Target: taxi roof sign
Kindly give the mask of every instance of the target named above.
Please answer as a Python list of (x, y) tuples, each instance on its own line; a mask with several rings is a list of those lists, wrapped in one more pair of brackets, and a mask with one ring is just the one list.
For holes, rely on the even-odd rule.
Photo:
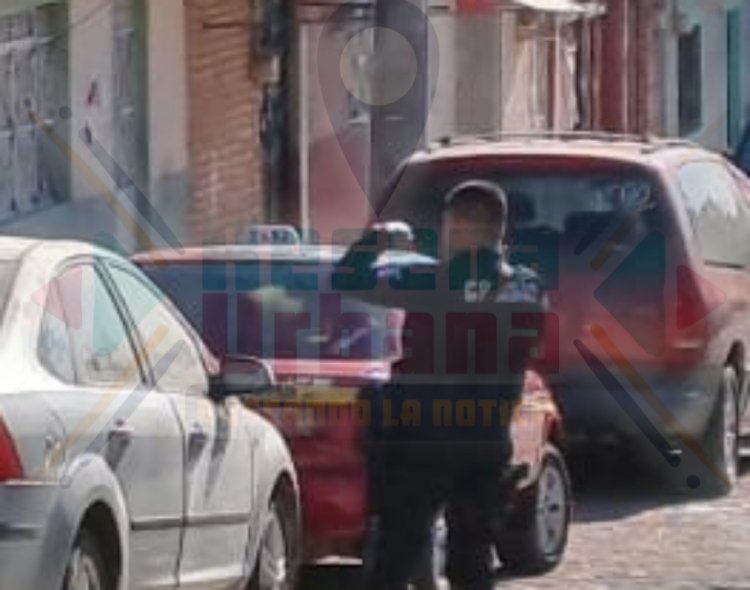
[(249, 228), (246, 234), (246, 240), (249, 245), (301, 245), (301, 239), (298, 233), (294, 227), (286, 225), (254, 225)]

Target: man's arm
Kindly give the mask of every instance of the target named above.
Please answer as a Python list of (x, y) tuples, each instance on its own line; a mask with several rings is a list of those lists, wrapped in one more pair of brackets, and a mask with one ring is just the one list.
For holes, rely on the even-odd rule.
[[(437, 262), (428, 257), (399, 253), (392, 251), (392, 255), (383, 256), (393, 242), (393, 231), (386, 225), (377, 225), (365, 232), (361, 238), (350, 247), (342, 258), (335, 264), (332, 279), (332, 288), (347, 296), (359, 299), (373, 304), (409, 310), (424, 309), (436, 291), (435, 276)], [(403, 231), (397, 225), (396, 232)]]
[(341, 292), (346, 295), (378, 304), (376, 290), (378, 283), (377, 271), (375, 264), (378, 258), (387, 247), (388, 236), (379, 227), (374, 227), (364, 232), (362, 236), (348, 248), (345, 254), (334, 266), (331, 282), (332, 290)]

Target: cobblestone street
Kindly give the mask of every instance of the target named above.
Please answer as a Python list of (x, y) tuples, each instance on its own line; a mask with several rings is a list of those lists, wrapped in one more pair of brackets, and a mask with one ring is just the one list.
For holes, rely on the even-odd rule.
[[(623, 467), (623, 462), (590, 457), (585, 460), (576, 460), (572, 467), (577, 473), (576, 507), (566, 559), (558, 569), (544, 577), (500, 580), (497, 587), (512, 589), (629, 590), (634, 588), (679, 590), (704, 589), (750, 589), (750, 475), (747, 468), (738, 488), (730, 497), (717, 500), (700, 500), (669, 494), (638, 467)], [(355, 569), (332, 567), (314, 572), (304, 586), (304, 590), (341, 590), (354, 588)]]

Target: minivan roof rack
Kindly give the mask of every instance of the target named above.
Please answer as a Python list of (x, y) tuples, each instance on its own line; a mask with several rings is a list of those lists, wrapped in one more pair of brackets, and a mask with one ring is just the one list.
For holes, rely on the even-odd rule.
[(649, 144), (648, 149), (651, 151), (655, 151), (664, 148), (676, 148), (678, 147), (693, 148), (702, 147), (694, 141), (682, 138), (656, 138)]
[(650, 141), (651, 137), (647, 135), (630, 134), (591, 130), (549, 131), (544, 131), (521, 132), (499, 132), (494, 136), (498, 139), (556, 139), (565, 141), (586, 140), (591, 140), (613, 142), (630, 142), (641, 143)]
[(453, 145), (460, 145), (479, 141), (488, 142), (500, 142), (510, 140), (543, 140), (582, 141), (591, 140), (595, 141), (617, 143), (636, 143), (653, 150), (672, 147), (697, 147), (694, 142), (679, 138), (661, 138), (651, 134), (630, 134), (583, 130), (579, 131), (560, 131), (543, 130), (539, 131), (517, 132), (499, 132), (492, 134), (487, 134), (471, 136), (443, 136), (431, 145), (438, 147), (449, 147)]

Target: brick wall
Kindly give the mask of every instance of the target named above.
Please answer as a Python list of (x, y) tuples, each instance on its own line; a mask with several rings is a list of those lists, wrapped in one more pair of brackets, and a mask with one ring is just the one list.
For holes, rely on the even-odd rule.
[(262, 153), (259, 137), (259, 127), (264, 65), (253, 58), (250, 51), (249, 2), (245, 0), (193, 0), (185, 3), (187, 35), (189, 150), (192, 192), (187, 221), (191, 241), (208, 242), (232, 242), (249, 222), (262, 222), (265, 217), (263, 192)]

